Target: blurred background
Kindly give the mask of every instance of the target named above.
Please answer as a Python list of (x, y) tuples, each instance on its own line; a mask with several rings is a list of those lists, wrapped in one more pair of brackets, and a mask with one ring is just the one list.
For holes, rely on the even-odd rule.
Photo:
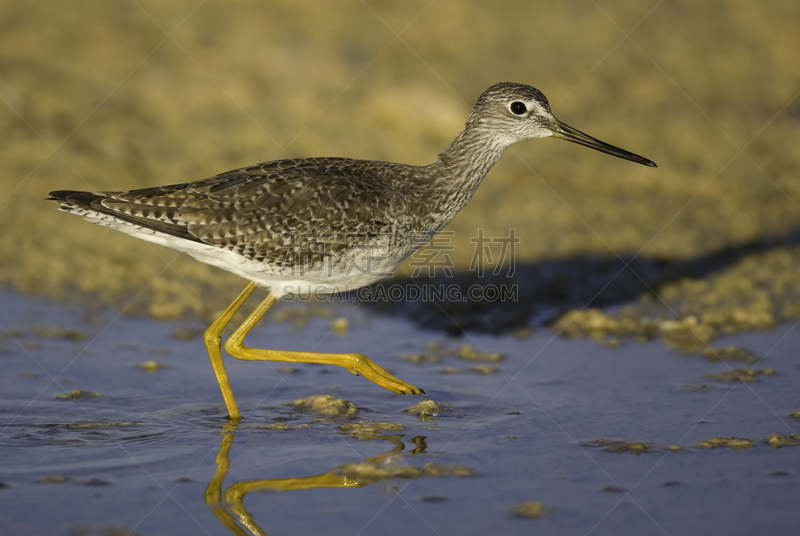
[[(108, 304), (171, 319), (191, 312), (205, 316), (225, 305), (242, 280), (188, 258), (61, 213), (45, 197), (53, 189), (120, 190), (192, 181), (248, 164), (286, 157), (340, 156), (427, 165), (458, 134), (479, 94), (500, 80), (526, 83), (543, 90), (559, 119), (600, 139), (656, 161), (659, 169), (650, 169), (556, 140), (531, 140), (512, 147), (489, 175), (474, 199), (449, 227), (455, 249), (448, 252), (459, 271), (467, 270), (474, 248), (469, 239), (482, 227), (488, 236), (506, 236), (512, 227), (520, 239), (515, 262), (531, 266), (574, 259), (635, 259), (651, 267), (709, 259), (732, 249), (749, 264), (747, 281), (761, 277), (758, 289), (736, 287), (746, 301), (797, 294), (800, 268), (795, 233), (800, 223), (800, 61), (800, 4), (793, 1), (632, 1), (492, 2), (443, 0), (323, 2), (289, 1), (178, 1), (52, 2), (3, 2), (0, 11), (0, 284), (20, 291), (58, 297), (90, 296)], [(778, 313), (773, 299), (769, 306), (778, 320), (797, 314), (785, 301)], [(675, 292), (697, 293), (684, 282)]]

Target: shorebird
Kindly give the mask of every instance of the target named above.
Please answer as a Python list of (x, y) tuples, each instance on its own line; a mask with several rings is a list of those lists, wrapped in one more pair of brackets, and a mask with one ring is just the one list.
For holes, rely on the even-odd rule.
[(374, 283), (395, 269), (405, 258), (448, 224), (472, 197), (487, 173), (511, 144), (527, 139), (551, 137), (562, 139), (654, 168), (652, 161), (596, 139), (555, 119), (545, 95), (530, 85), (503, 82), (490, 87), (479, 98), (463, 130), (431, 165), (423, 166), (342, 158), (305, 158), (277, 160), (240, 168), (194, 182), (133, 190), (108, 192), (54, 191), (49, 194), (62, 210), (81, 216), (87, 220), (184, 253), (250, 280), (246, 287), (205, 332), (204, 339), (231, 421), (241, 419), (221, 355), (221, 332), (257, 286), (266, 288), (269, 294), (223, 344), (226, 352), (237, 359), (315, 363), (341, 366), (397, 394), (425, 394), (424, 390), (398, 379), (360, 353), (332, 354), (249, 348), (244, 343), (244, 337), (273, 304), (287, 294), (343, 292)]

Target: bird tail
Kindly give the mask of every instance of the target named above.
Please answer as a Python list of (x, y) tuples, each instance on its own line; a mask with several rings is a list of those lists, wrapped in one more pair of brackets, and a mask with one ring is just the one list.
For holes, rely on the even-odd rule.
[[(114, 195), (128, 192), (109, 192), (101, 193), (82, 191), (59, 190), (50, 192), (48, 200), (57, 202), (60, 210), (78, 215), (94, 223), (107, 226), (114, 226), (109, 220), (114, 220), (137, 227), (163, 233), (192, 241), (201, 242), (198, 238), (190, 234), (186, 226), (173, 223), (156, 218), (150, 217), (143, 211), (139, 214), (133, 213), (129, 211), (115, 210), (113, 204), (131, 205), (127, 203), (121, 203)], [(151, 210), (153, 207), (142, 207)]]

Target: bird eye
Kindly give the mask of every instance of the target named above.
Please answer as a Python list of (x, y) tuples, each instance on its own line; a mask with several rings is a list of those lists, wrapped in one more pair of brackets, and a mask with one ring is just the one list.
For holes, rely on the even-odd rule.
[(522, 115), (526, 113), (527, 109), (524, 103), (519, 101), (515, 101), (510, 104), (510, 109), (514, 114), (518, 115)]

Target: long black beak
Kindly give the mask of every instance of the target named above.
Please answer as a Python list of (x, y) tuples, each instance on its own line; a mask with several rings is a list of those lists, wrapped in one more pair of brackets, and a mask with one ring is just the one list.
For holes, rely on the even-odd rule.
[(630, 152), (603, 142), (561, 122), (556, 120), (551, 129), (553, 137), (566, 140), (624, 159), (639, 163), (651, 167), (657, 167), (654, 162)]

